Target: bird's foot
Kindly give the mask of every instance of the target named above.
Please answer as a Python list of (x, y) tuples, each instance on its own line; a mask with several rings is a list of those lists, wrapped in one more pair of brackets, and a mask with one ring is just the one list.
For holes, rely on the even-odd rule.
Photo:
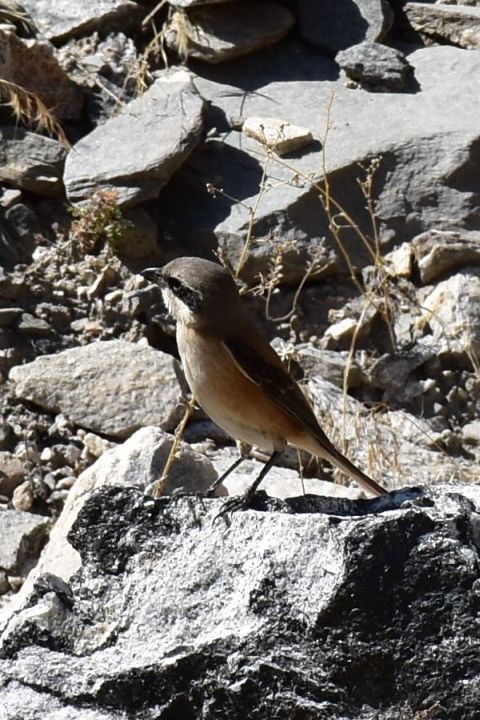
[(214, 521), (221, 517), (224, 517), (239, 510), (247, 510), (256, 492), (251, 492), (250, 489), (241, 495), (232, 497), (224, 502), (218, 514), (215, 516)]

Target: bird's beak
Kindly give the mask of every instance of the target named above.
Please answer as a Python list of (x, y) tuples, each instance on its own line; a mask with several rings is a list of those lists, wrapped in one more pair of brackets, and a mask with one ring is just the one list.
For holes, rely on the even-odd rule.
[(151, 267), (153, 268), (147, 268), (140, 271), (140, 274), (148, 280), (161, 286), (165, 286), (165, 280), (164, 276), (162, 272), (162, 268), (157, 268)]

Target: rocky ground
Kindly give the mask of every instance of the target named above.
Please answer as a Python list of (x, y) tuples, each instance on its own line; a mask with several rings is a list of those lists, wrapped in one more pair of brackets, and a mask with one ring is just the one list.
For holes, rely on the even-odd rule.
[[(117, 483), (151, 489), (160, 476), (189, 393), (176, 356), (173, 328), (157, 291), (138, 272), (181, 255), (217, 256), (236, 274), (252, 313), (305, 386), (328, 434), (354, 460), (389, 489), (414, 486), (476, 485), (480, 466), (480, 3), (365, 0), (247, 2), (80, 0), (24, 0), (22, 4), (0, 1), (0, 387), (0, 593), (4, 616), (22, 606), (43, 571), (67, 581), (80, 564), (69, 553), (66, 535), (91, 490)], [(164, 490), (204, 490), (236, 454), (231, 440), (196, 409)], [(266, 492), (282, 499), (306, 493), (354, 498), (359, 495), (329, 468), (290, 452), (265, 483)], [(236, 493), (248, 485), (262, 458), (254, 457), (238, 470), (219, 492)], [(357, 709), (339, 704), (335, 712), (314, 707), (301, 717), (359, 717)], [(439, 717), (468, 717), (448, 701)], [(18, 594), (50, 535), (58, 544), (49, 543), (40, 564)], [(435, 704), (427, 695), (412, 708), (422, 712)], [(364, 702), (380, 705), (371, 695)]]

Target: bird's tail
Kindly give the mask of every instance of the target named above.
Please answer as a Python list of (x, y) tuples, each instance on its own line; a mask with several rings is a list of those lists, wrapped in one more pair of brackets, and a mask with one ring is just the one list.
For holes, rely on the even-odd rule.
[(384, 495), (387, 492), (384, 488), (363, 472), (346, 457), (335, 448), (333, 446), (327, 450), (323, 447), (322, 457), (324, 457), (357, 482), (376, 496)]

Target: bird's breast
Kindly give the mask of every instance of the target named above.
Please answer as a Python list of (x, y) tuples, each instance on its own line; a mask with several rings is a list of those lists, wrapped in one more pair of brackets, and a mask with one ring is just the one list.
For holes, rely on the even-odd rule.
[(206, 336), (192, 328), (178, 325), (177, 330), (177, 342), (186, 378), (193, 395), (208, 415), (221, 427), (236, 439), (270, 452), (276, 449), (283, 449), (292, 429), (292, 420), (266, 395), (264, 391), (243, 372), (221, 340)]

